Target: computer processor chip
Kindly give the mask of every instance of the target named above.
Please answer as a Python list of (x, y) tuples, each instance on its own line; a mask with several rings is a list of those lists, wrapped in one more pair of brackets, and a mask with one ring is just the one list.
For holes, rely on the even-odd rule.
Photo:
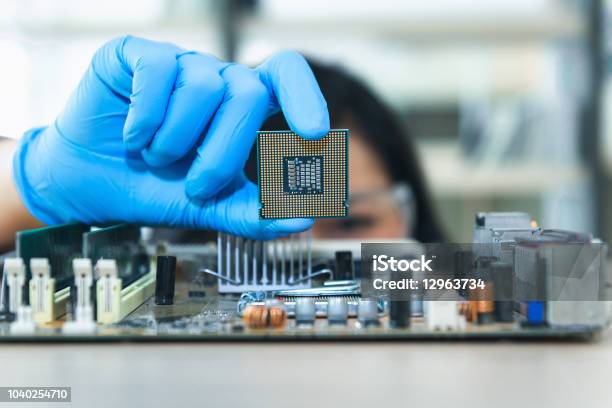
[(330, 217), (343, 217), (348, 215), (348, 130), (332, 130), (321, 140), (305, 140), (291, 131), (263, 131), (258, 133), (257, 145), (258, 159), (258, 177), (261, 206), (260, 211), (261, 218), (268, 219), (307, 217), (319, 218)]

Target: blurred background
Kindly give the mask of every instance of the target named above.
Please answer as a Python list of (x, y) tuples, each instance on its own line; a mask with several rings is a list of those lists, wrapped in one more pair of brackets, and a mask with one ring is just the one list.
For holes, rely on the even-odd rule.
[(279, 50), (290, 49), (340, 65), (365, 80), (393, 107), (417, 142), (421, 160), (445, 229), (453, 241), (469, 241), (475, 211), (530, 211), (544, 226), (594, 232), (605, 239), (612, 237), (612, 196), (610, 192), (612, 169), (612, 0), (462, 0), (357, 2), (348, 0), (146, 0), (87, 2), (76, 0), (5, 0), (0, 3), (0, 134), (18, 138), (27, 128), (52, 122), (80, 78), (96, 49), (109, 39), (126, 33), (167, 41), (252, 65)]

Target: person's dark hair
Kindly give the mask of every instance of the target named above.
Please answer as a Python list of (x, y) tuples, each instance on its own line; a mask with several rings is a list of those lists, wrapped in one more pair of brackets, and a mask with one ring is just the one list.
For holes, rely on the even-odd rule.
[[(362, 130), (365, 141), (382, 159), (393, 182), (406, 182), (413, 190), (417, 217), (413, 232), (414, 238), (423, 242), (439, 242), (445, 239), (438, 222), (422, 172), (414, 145), (407, 133), (402, 127), (396, 116), (380, 98), (361, 81), (336, 66), (325, 65), (312, 60), (308, 60), (326, 100), (331, 117), (331, 128), (338, 126), (340, 121), (352, 120)], [(263, 130), (282, 130), (289, 128), (282, 114), (276, 114), (264, 124)], [(251, 179), (256, 173), (256, 158), (252, 152), (247, 168), (247, 174)]]

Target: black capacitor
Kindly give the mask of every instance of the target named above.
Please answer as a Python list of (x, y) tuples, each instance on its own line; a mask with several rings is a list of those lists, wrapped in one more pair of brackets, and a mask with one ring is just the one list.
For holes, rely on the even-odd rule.
[[(473, 253), (471, 250), (458, 250), (454, 256), (455, 274), (454, 278), (461, 279), (469, 278), (472, 276), (469, 276), (472, 272), (474, 268), (474, 264)], [(466, 297), (468, 296), (468, 292), (467, 288), (461, 288), (457, 291), (461, 296)]]
[(172, 256), (158, 256), (157, 259), (156, 284), (155, 289), (155, 303), (158, 305), (173, 305), (175, 286), (176, 264), (176, 257)]
[(514, 322), (514, 310), (513, 291), (514, 279), (513, 266), (510, 264), (502, 262), (491, 262), (490, 267), (491, 277), (494, 283), (495, 297), (495, 313), (494, 311), (495, 320), (499, 322)]
[(353, 259), (351, 251), (335, 251), (335, 263), (334, 280), (351, 280), (355, 279), (354, 266)]
[(410, 300), (393, 300), (389, 302), (389, 312), (390, 326), (394, 328), (406, 328), (410, 326), (411, 308), (411, 304)]

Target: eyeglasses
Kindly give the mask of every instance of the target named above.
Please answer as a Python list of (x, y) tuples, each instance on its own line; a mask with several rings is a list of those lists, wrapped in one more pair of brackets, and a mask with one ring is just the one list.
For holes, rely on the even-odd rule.
[(405, 183), (396, 183), (391, 188), (365, 191), (355, 191), (350, 193), (350, 216), (343, 218), (318, 220), (313, 229), (313, 233), (316, 238), (341, 239), (403, 238), (410, 236), (413, 229), (416, 211), (412, 189)]

